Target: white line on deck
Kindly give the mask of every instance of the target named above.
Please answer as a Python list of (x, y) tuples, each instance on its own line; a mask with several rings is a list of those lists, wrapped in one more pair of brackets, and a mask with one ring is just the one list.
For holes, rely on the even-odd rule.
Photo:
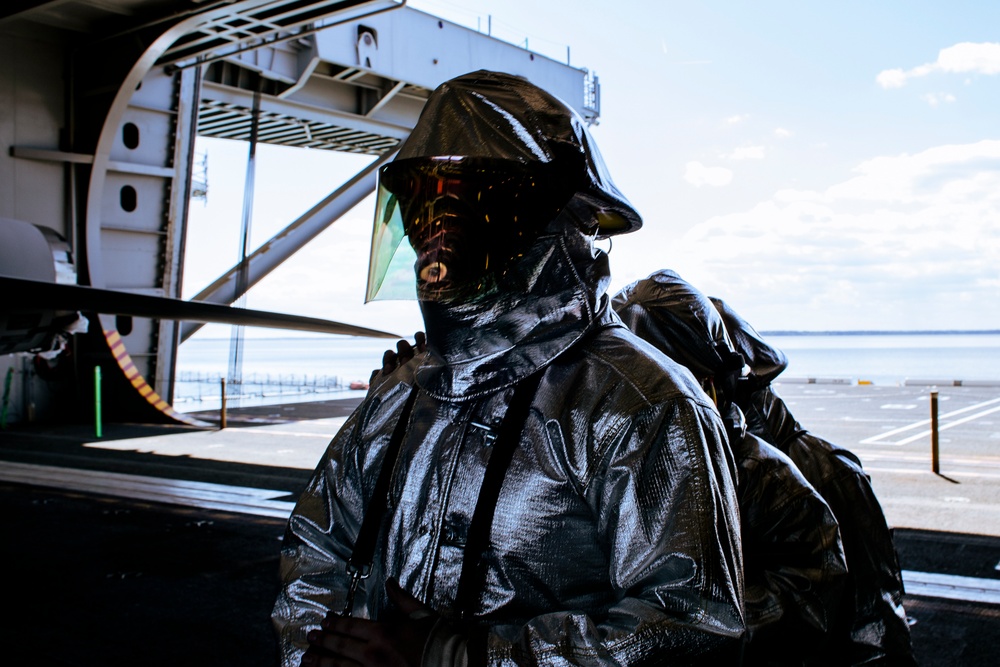
[(904, 570), (902, 573), (906, 594), (967, 601), (989, 604), (1000, 604), (1000, 580), (988, 579)]
[[(871, 472), (897, 474), (915, 474), (913, 473), (933, 475), (934, 473), (929, 469), (929, 465), (925, 466), (904, 468), (895, 467), (873, 466), (864, 465), (864, 471)], [(1000, 480), (1000, 473), (993, 473), (975, 472), (947, 469), (942, 474), (951, 477), (964, 477), (986, 479), (995, 479)]]
[(4, 481), (126, 498), (279, 518), (287, 518), (294, 506), (294, 502), (273, 500), (288, 495), (289, 491), (260, 489), (145, 476), (7, 462), (0, 465), (0, 481)]
[(331, 432), (323, 432), (319, 433), (315, 432), (299, 431), (267, 430), (260, 428), (245, 428), (240, 430), (240, 434), (248, 434), (269, 436), (284, 435), (298, 437), (309, 437), (322, 438), (326, 440), (331, 440), (336, 434), (336, 429)]
[[(899, 441), (889, 442), (883, 442), (886, 438), (918, 428), (928, 426), (931, 420), (927, 418), (877, 435), (860, 441), (860, 444), (902, 445), (927, 436), (931, 433), (927, 430)], [(940, 424), (940, 420), (948, 418), (1000, 402), (1000, 397), (953, 411), (939, 416), (939, 431), (947, 429), (984, 416), (1000, 410), (1000, 406), (995, 407), (946, 424)]]

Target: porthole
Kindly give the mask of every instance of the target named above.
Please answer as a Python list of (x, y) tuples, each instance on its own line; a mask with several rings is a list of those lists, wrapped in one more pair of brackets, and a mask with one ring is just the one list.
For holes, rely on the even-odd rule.
[(121, 336), (127, 336), (131, 334), (133, 330), (133, 317), (129, 315), (115, 315), (116, 329)]
[(139, 143), (139, 128), (133, 123), (129, 122), (124, 125), (122, 129), (122, 138), (125, 146), (130, 149), (134, 149), (138, 147)]
[(120, 191), (120, 202), (121, 208), (127, 212), (133, 212), (137, 207), (137, 193), (134, 187), (125, 184)]

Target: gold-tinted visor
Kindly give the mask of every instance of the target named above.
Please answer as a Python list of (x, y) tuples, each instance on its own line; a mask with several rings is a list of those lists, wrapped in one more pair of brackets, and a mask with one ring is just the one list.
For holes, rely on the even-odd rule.
[(551, 164), (526, 164), (512, 160), (460, 157), (434, 157), (397, 160), (381, 168), (372, 241), (366, 300), (412, 298), (446, 301), (472, 298), (495, 287), (510, 265), (538, 236), (546, 223), (556, 216), (575, 191), (570, 177), (562, 177)]

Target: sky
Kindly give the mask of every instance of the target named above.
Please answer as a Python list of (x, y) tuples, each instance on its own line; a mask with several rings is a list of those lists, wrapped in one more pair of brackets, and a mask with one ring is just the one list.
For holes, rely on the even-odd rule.
[[(614, 180), (644, 219), (643, 229), (611, 242), (612, 292), (661, 268), (672, 269), (707, 294), (724, 299), (760, 331), (935, 330), (1000, 329), (1000, 36), (1000, 3), (993, 0), (910, 1), (724, 0), (680, 1), (514, 0), (410, 0), (409, 6), (470, 27), (492, 25), (493, 35), (563, 61), (569, 48), (571, 63), (597, 74), (601, 85), (601, 118), (591, 130)], [(363, 302), (374, 201), (370, 196), (248, 293), (247, 307), (327, 318), (410, 336), (422, 326), (416, 302)], [(191, 297), (236, 262), (247, 144), (200, 139), (209, 164), (209, 200), (192, 204), (185, 272), (185, 297)], [(262, 146), (258, 150), (252, 246), (265, 241), (365, 165), (371, 158)], [(228, 328), (206, 327), (204, 336), (229, 336)], [(275, 335), (265, 329), (247, 335)]]

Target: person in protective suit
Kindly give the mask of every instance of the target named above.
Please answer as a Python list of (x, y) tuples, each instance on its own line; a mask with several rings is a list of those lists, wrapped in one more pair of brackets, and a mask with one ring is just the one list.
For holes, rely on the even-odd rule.
[(743, 358), (735, 352), (721, 317), (707, 297), (671, 270), (661, 270), (622, 289), (612, 300), (612, 306), (630, 329), (669, 357), (686, 367), (714, 399), (724, 419), (738, 470), (737, 488), (744, 564), (746, 641), (743, 665), (814, 665), (824, 658), (826, 636), (832, 627), (843, 580), (847, 570), (836, 520), (829, 507), (784, 454), (747, 431), (743, 415), (732, 400), (744, 368)]
[(623, 326), (608, 305), (608, 256), (594, 247), (594, 238), (638, 229), (641, 219), (613, 184), (581, 118), (564, 103), (520, 77), (480, 70), (454, 79), (436, 88), (397, 157), (381, 169), (368, 294), (392, 288), (396, 275), (415, 286), (424, 319), (426, 350), (377, 382), (328, 447), (289, 520), (281, 552), (282, 587), (273, 610), (284, 665), (444, 665), (668, 665), (731, 660), (743, 633), (741, 559), (733, 466), (719, 414), (688, 373), (648, 347)]
[(748, 363), (750, 372), (743, 382), (736, 400), (745, 414), (749, 430), (774, 445), (789, 457), (830, 506), (838, 521), (848, 567), (848, 572), (828, 650), (827, 665), (914, 665), (909, 627), (902, 602), (904, 590), (898, 557), (882, 509), (859, 459), (851, 452), (811, 433), (798, 423), (770, 383), (787, 367), (787, 359), (783, 352), (766, 342), (758, 332), (721, 299), (711, 298), (723, 318), (736, 348)]

